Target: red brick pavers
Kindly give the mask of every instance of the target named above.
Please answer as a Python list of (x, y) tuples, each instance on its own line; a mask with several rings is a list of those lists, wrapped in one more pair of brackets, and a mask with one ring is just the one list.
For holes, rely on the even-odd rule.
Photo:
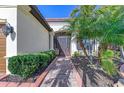
[(5, 74), (1, 74), (0, 76), (0, 80), (8, 76), (8, 75)]
[(6, 86), (10, 83), (6, 82), (0, 82), (0, 87), (8, 87)]
[(54, 64), (53, 65), (51, 69), (45, 78), (42, 84), (41, 83), (41, 87), (79, 87), (83, 86), (82, 84), (82, 80), (73, 64), (69, 58), (62, 57), (58, 57), (58, 58)]
[(19, 83), (13, 82), (9, 82), (7, 86), (5, 87), (18, 87)]

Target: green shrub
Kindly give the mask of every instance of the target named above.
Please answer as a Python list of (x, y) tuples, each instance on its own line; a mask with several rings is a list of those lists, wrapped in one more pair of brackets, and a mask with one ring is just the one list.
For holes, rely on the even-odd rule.
[[(56, 54), (54, 50), (51, 50), (43, 52), (47, 54), (50, 56), (50, 60), (53, 60), (51, 59), (55, 58)], [(42, 52), (41, 51), (41, 53), (42, 53)]]
[(18, 75), (24, 78), (25, 79), (32, 76), (34, 72), (35, 72), (39, 69), (37, 68), (41, 69), (43, 67), (47, 66), (52, 60), (56, 55), (54, 51), (52, 50), (48, 51), (39, 53), (35, 53), (26, 55), (22, 55), (14, 56), (10, 58), (9, 58), (8, 62), (9, 60), (8, 68), (11, 73), (14, 74)]
[(38, 56), (34, 55), (23, 55), (21, 56), (16, 56), (9, 58), (9, 62), (8, 67), (9, 71), (13, 74), (19, 75), (24, 78), (24, 79), (29, 77), (37, 70), (39, 65), (38, 60), (39, 62)]
[(44, 52), (49, 55), (51, 61), (52, 58), (53, 60), (53, 56), (52, 52), (46, 51), (48, 52)]
[(103, 52), (102, 55), (103, 58), (113, 58), (114, 56), (114, 52), (111, 50), (107, 50)]
[(39, 68), (41, 68), (47, 65), (51, 60), (49, 55), (43, 52), (42, 53), (38, 53), (34, 54), (39, 56)]
[(113, 76), (111, 75), (116, 75), (117, 74), (117, 70), (116, 66), (113, 61), (112, 59), (114, 56), (114, 52), (111, 50), (107, 50), (103, 52), (102, 55), (101, 60), (101, 64), (102, 68), (106, 71), (108, 75)]
[(48, 52), (44, 52), (46, 53), (51, 56), (50, 57), (52, 60), (54, 57), (53, 51), (46, 51)]
[(49, 50), (52, 52), (54, 59), (56, 57), (56, 53), (55, 50)]
[(76, 51), (75, 51), (73, 55), (73, 57), (79, 57), (80, 55), (80, 53)]

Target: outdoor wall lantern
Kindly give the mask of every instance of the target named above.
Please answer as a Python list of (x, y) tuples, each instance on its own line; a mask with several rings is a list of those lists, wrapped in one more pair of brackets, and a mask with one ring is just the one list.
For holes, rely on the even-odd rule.
[(2, 28), (2, 30), (5, 36), (8, 36), (9, 34), (14, 32), (14, 28), (8, 23), (6, 23)]

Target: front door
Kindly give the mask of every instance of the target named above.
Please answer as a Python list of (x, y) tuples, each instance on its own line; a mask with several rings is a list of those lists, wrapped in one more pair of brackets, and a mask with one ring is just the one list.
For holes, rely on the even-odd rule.
[(5, 73), (6, 71), (6, 59), (5, 61), (4, 57), (6, 54), (6, 38), (2, 31), (1, 26), (0, 24), (0, 73)]
[(70, 56), (70, 37), (68, 36), (58, 36), (57, 39), (58, 44), (57, 48), (59, 49), (59, 52), (61, 56)]

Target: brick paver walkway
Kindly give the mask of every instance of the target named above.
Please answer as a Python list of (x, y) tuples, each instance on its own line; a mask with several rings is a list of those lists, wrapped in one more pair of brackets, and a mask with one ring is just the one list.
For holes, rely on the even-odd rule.
[(57, 61), (53, 64), (51, 69), (45, 78), (42, 84), (41, 83), (41, 87), (81, 87), (82, 85), (82, 80), (75, 68), (70, 59), (68, 58), (62, 57), (58, 57)]

